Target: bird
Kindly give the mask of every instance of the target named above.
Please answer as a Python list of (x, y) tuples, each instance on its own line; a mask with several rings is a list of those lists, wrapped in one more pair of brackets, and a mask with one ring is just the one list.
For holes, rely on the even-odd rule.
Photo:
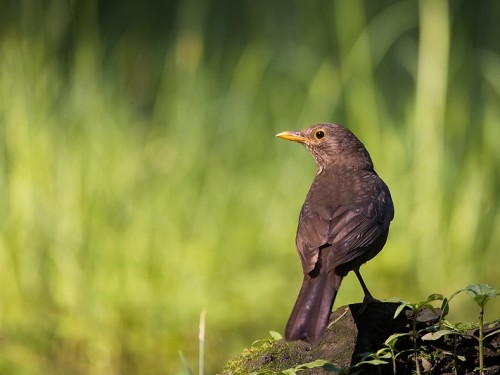
[(348, 129), (341, 125), (329, 123), (314, 124), (303, 131), (284, 131), (275, 136), (303, 144), (317, 163), (317, 172), (301, 209), (296, 234), (296, 247), (299, 254), (304, 274), (301, 288), (285, 329), (285, 341), (301, 340), (313, 344), (318, 342), (326, 330), (334, 302), (342, 280), (349, 271), (354, 271), (364, 292), (364, 305), (375, 300), (369, 291), (359, 271), (360, 266), (378, 254), (385, 245), (388, 235), (390, 223), (394, 216), (394, 208), (390, 192), (387, 186), (375, 171), (371, 157), (362, 142)]

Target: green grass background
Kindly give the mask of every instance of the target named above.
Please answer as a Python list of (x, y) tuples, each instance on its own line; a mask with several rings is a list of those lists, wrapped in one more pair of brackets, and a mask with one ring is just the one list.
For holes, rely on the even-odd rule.
[[(179, 349), (196, 371), (199, 312), (206, 309), (206, 373), (219, 372), (223, 362), (271, 330), (282, 331), (302, 280), (294, 239), (298, 212), (315, 172), (313, 160), (302, 147), (273, 138), (278, 131), (299, 130), (317, 121), (345, 123), (360, 137), (370, 151), (377, 170), (391, 189), (396, 209), (388, 244), (378, 257), (362, 268), (366, 281), (377, 298), (396, 296), (416, 302), (435, 292), (449, 294), (468, 284), (485, 282), (500, 288), (500, 44), (500, 3), (432, 0), (412, 1), (171, 1), (163, 3), (124, 1), (1, 1), (0, 21), (0, 374), (180, 374)], [(472, 300), (458, 296), (452, 303), (452, 320), (475, 320), (478, 315)], [(346, 277), (335, 306), (361, 301), (362, 291), (353, 276)], [(500, 303), (494, 300), (486, 308), (486, 319), (499, 319)]]

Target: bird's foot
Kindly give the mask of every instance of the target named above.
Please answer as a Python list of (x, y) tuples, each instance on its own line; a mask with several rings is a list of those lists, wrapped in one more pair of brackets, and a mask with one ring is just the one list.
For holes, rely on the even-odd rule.
[(370, 294), (366, 295), (365, 295), (363, 299), (363, 302), (359, 308), (359, 309), (357, 312), (358, 315), (362, 315), (365, 311), (368, 305), (368, 304), (373, 303), (381, 302), (381, 301), (375, 298)]
[(363, 299), (363, 305), (365, 305), (365, 306), (370, 303), (377, 302), (381, 302), (381, 301), (375, 298), (370, 294), (369, 295), (365, 295)]

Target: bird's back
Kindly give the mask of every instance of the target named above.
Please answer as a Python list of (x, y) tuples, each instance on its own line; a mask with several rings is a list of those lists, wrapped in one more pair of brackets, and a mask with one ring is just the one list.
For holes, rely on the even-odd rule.
[(379, 242), (379, 238), (385, 233), (386, 238), (390, 222), (394, 215), (393, 205), (389, 190), (373, 169), (347, 170), (338, 171), (326, 169), (317, 174), (309, 191), (301, 210), (296, 237), (297, 249), (301, 256), (305, 272), (310, 272), (314, 267), (318, 258), (319, 248), (328, 244), (333, 246), (335, 261), (335, 266), (348, 262), (353, 258), (362, 253), (364, 248)]

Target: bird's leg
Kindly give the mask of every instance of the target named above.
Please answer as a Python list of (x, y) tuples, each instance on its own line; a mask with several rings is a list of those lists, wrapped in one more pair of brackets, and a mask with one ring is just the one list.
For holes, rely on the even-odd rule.
[(364, 292), (364, 295), (363, 304), (366, 304), (372, 302), (377, 302), (378, 300), (373, 297), (369, 291), (359, 271), (359, 269), (354, 270), (354, 271), (359, 281)]
[(354, 271), (359, 281), (364, 292), (364, 297), (363, 302), (359, 309), (357, 313), (359, 315), (363, 314), (366, 309), (367, 305), (372, 302), (378, 302), (371, 294), (368, 289), (359, 271), (359, 269), (354, 270)]

